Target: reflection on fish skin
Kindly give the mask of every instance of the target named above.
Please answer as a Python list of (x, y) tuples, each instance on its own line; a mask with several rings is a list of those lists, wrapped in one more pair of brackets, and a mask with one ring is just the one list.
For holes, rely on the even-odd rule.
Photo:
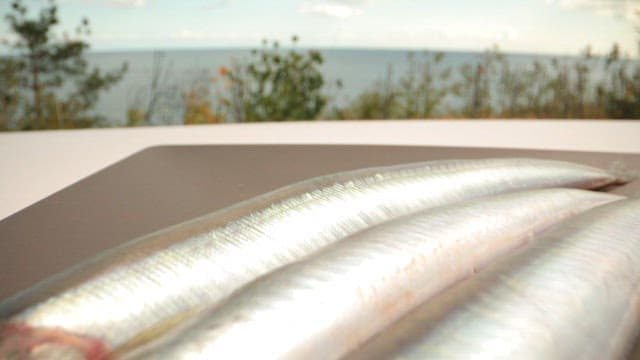
[(336, 359), (344, 355), (423, 301), (482, 268), (495, 258), (510, 252), (526, 243), (537, 233), (566, 218), (580, 212), (622, 198), (615, 195), (570, 189), (545, 189), (501, 195), (428, 210), (368, 229), (327, 247), (308, 258), (275, 271), (244, 287), (211, 312), (200, 316), (201, 320), (158, 346), (148, 349), (136, 358), (171, 359)]
[(200, 307), (213, 305), (243, 285), (266, 273), (309, 254), (344, 237), (370, 226), (423, 209), (477, 197), (532, 188), (556, 187), (596, 188), (615, 182), (615, 177), (602, 170), (582, 165), (549, 160), (523, 159), (487, 159), (440, 161), (361, 170), (314, 179), (280, 189), (221, 211), (142, 237), (66, 271), (0, 304), (0, 319), (34, 328), (57, 329), (65, 334), (100, 339), (110, 348), (121, 352), (145, 342), (183, 319)]
[(524, 249), (515, 256), (490, 266), (485, 272), (444, 293), (406, 316), (353, 354), (349, 359), (470, 359), (590, 359), (594, 360), (625, 359), (640, 328), (640, 199), (614, 202), (578, 215), (546, 233), (530, 247)]

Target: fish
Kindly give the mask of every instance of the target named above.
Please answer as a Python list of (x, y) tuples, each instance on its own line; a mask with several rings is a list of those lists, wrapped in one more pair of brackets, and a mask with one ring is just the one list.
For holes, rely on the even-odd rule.
[(430, 301), (424, 303), (351, 354), (346, 359), (582, 359), (602, 360), (627, 358), (640, 329), (640, 198), (614, 202), (582, 213), (550, 229), (529, 245), (510, 257), (497, 261), (477, 276), (459, 284)]
[(167, 339), (136, 354), (135, 359), (337, 359), (354, 349), (419, 304), (457, 282), (475, 274), (497, 257), (503, 256), (527, 243), (535, 234), (564, 219), (585, 210), (623, 198), (616, 195), (571, 189), (543, 189), (500, 195), (432, 209), (375, 226), (331, 245), (306, 258), (270, 273), (244, 287), (209, 312), (199, 315), (198, 320)]
[(477, 160), (444, 160), (356, 170), (315, 178), (281, 188), (222, 210), (140, 237), (85, 261), (3, 301), (0, 305), (0, 318), (5, 329), (0, 331), (0, 348), (10, 348), (27, 357), (29, 353), (44, 346), (51, 351), (64, 352), (67, 346), (91, 359), (95, 353), (125, 353), (155, 338), (204, 309), (213, 306), (244, 285), (264, 274), (312, 253), (355, 232), (391, 219), (428, 208), (478, 197), (533, 188), (559, 187), (598, 188), (619, 182), (616, 176), (603, 170), (584, 165), (552, 160), (517, 158), (498, 158)]

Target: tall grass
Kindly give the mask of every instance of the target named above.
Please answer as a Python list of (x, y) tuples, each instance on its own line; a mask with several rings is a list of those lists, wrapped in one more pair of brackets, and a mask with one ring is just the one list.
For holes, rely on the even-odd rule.
[(388, 69), (387, 76), (378, 80), (343, 108), (328, 113), (326, 117), (335, 119), (430, 118), (571, 118), (579, 119), (594, 118), (640, 119), (640, 65), (638, 60), (622, 57), (618, 46), (614, 45), (606, 56), (594, 57), (588, 47), (579, 58), (555, 58), (524, 63), (512, 60), (496, 48), (486, 51), (477, 61), (467, 62), (454, 69), (443, 66), (445, 55), (441, 53), (428, 53), (420, 57), (412, 53), (408, 55), (408, 69), (396, 79), (391, 77), (392, 69)]

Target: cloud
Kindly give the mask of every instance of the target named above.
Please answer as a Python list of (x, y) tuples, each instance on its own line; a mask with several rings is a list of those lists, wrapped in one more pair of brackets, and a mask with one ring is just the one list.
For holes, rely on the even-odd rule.
[(204, 40), (208, 38), (207, 34), (205, 32), (190, 30), (192, 29), (181, 29), (181, 30), (175, 33), (171, 36), (173, 39), (182, 40)]
[(449, 26), (440, 29), (431, 29), (431, 31), (436, 31), (442, 39), (456, 41), (474, 41), (494, 43), (510, 42), (517, 41), (520, 37), (520, 31), (514, 27), (483, 23), (470, 24), (466, 22), (458, 22), (447, 25)]
[(378, 3), (380, 2), (387, 1), (389, 0), (334, 0), (335, 3), (358, 4), (356, 5), (367, 4)]
[(144, 7), (148, 2), (148, 0), (60, 0), (61, 3), (69, 3), (92, 4), (104, 4), (114, 6), (122, 7), (137, 8)]
[(148, 0), (108, 0), (107, 2), (114, 5), (128, 7), (142, 7), (146, 5), (147, 1)]
[(565, 9), (573, 10), (578, 9), (585, 9), (590, 10), (599, 15), (616, 17), (630, 20), (634, 20), (636, 12), (640, 11), (640, 2), (637, 0), (545, 0), (546, 3), (550, 5), (555, 5)]
[(360, 14), (363, 12), (358, 8), (346, 4), (335, 2), (319, 2), (315, 3), (305, 2), (298, 7), (298, 12), (302, 14), (314, 14), (338, 18), (343, 19), (349, 18)]
[(234, 0), (216, 0), (208, 3), (202, 6), (202, 9), (207, 10), (215, 10), (226, 7), (231, 5), (236, 1)]

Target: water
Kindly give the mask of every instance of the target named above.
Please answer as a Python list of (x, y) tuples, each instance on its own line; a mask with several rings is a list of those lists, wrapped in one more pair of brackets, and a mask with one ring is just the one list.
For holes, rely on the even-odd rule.
[[(375, 82), (384, 79), (391, 66), (394, 79), (403, 74), (408, 66), (407, 55), (410, 51), (398, 50), (390, 50), (330, 49), (321, 51), (325, 60), (321, 70), (328, 85), (327, 91), (335, 103), (341, 105), (345, 104)], [(128, 63), (129, 69), (122, 81), (101, 95), (99, 102), (95, 109), (96, 113), (107, 118), (110, 123), (116, 125), (125, 123), (127, 109), (133, 107), (144, 108), (148, 102), (155, 53), (151, 51), (133, 51), (129, 52), (91, 52), (87, 57), (91, 64), (105, 70), (116, 69), (124, 62)], [(162, 51), (163, 63), (165, 71), (160, 79), (166, 86), (175, 85), (183, 89), (201, 79), (210, 79), (218, 74), (219, 69), (224, 66), (229, 67), (233, 61), (245, 61), (251, 59), (250, 49), (204, 49), (202, 50), (178, 50)], [(479, 60), (483, 53), (469, 52), (445, 52), (445, 57), (441, 65), (445, 67), (457, 67), (463, 64)], [(550, 56), (534, 55), (507, 55), (508, 61), (519, 64), (529, 64), (536, 60), (549, 60)], [(155, 123), (170, 123), (178, 121), (181, 115), (180, 109), (165, 109), (166, 115), (162, 120), (156, 119)], [(339, 91), (334, 84), (339, 78), (344, 86)]]

